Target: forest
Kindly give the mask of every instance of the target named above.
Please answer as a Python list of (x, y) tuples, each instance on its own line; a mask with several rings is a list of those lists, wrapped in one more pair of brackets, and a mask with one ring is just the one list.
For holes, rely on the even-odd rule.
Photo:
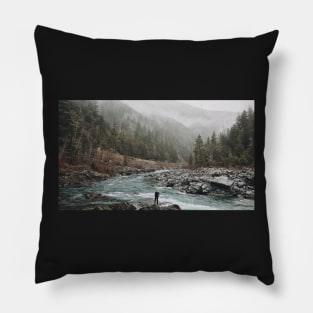
[(182, 144), (181, 146), (176, 138), (168, 133), (165, 127), (161, 127), (125, 106), (115, 102), (111, 104), (107, 103), (101, 106), (97, 105), (92, 101), (79, 101), (65, 100), (59, 102), (59, 160), (63, 160), (71, 164), (83, 162), (89, 162), (96, 158), (102, 158), (106, 150), (119, 153), (125, 156), (131, 156), (149, 160), (176, 162), (185, 155), (187, 155), (187, 151)]
[(200, 135), (196, 138), (193, 153), (189, 157), (189, 164), (192, 166), (206, 166), (217, 165), (224, 166), (247, 165), (252, 166), (254, 163), (254, 113), (250, 107), (247, 112), (245, 109), (237, 118), (235, 124), (225, 132), (220, 132), (218, 135), (214, 130), (211, 136), (207, 137), (205, 143)]
[(194, 133), (187, 127), (172, 119), (152, 119), (145, 116), (119, 101), (71, 100), (61, 100), (59, 104), (59, 162), (70, 164), (87, 164), (92, 165), (95, 161), (100, 162), (105, 160), (107, 151), (118, 153), (124, 156), (126, 166), (128, 157), (133, 157), (164, 162), (184, 162), (190, 166), (195, 167), (214, 165), (228, 166), (245, 165), (253, 165), (254, 159), (254, 113), (251, 108), (247, 111), (243, 111), (237, 118), (235, 124), (227, 130), (213, 133), (204, 140), (200, 134), (194, 139)]

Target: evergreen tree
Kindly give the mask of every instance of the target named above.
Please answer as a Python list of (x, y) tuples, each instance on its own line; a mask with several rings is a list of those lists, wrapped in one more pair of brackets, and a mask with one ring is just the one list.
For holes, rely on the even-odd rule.
[(204, 165), (205, 161), (205, 152), (204, 147), (203, 140), (200, 134), (199, 134), (197, 138), (196, 137), (195, 145), (194, 149), (195, 159), (194, 158), (195, 165)]
[[(200, 135), (196, 138), (194, 151), (195, 159), (195, 165), (199, 166), (215, 164), (220, 165), (252, 165), (254, 161), (254, 112), (250, 107), (248, 111), (244, 111), (237, 116), (236, 122), (230, 129), (217, 135), (215, 131), (212, 134), (207, 140), (203, 148), (203, 143)], [(204, 151), (204, 158), (201, 152)]]
[(211, 151), (212, 153), (211, 148), (211, 142), (210, 137), (208, 137), (204, 147), (204, 151), (205, 155), (204, 157), (205, 165), (209, 165), (212, 158)]

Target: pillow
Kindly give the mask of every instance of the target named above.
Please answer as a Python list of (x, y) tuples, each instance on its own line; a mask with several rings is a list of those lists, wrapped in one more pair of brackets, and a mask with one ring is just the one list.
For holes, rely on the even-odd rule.
[(278, 35), (278, 30), (252, 38), (200, 41), (178, 40), (147, 40), (139, 41), (87, 38), (37, 25), (35, 36), (42, 82), (44, 135), (46, 156), (39, 249), (36, 261), (35, 283), (39, 283), (59, 278), (67, 274), (113, 271), (128, 271), (157, 272), (226, 271), (255, 276), (268, 286), (274, 282), (266, 210), (264, 169), (265, 107), (269, 65), (267, 56), (272, 52)]

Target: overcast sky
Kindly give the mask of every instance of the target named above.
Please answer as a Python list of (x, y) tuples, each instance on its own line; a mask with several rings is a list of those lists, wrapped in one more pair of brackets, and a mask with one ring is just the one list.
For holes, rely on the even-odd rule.
[(246, 110), (250, 107), (254, 110), (254, 100), (122, 100), (124, 102), (134, 107), (134, 104), (138, 110), (138, 106), (143, 110), (150, 110), (154, 109), (158, 110), (158, 108), (164, 109), (164, 104), (167, 108), (172, 101), (176, 104), (183, 103), (206, 110), (213, 111), (238, 112), (240, 113), (244, 110)]
[(223, 111), (238, 112), (242, 112), (243, 110), (247, 110), (250, 106), (253, 110), (254, 108), (254, 100), (178, 100), (181, 102), (208, 110), (215, 111)]

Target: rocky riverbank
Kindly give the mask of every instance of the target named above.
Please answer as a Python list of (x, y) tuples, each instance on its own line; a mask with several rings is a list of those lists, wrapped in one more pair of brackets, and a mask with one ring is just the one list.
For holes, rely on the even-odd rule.
[(151, 200), (145, 200), (137, 202), (123, 201), (117, 201), (115, 198), (107, 196), (97, 192), (85, 192), (82, 196), (82, 200), (74, 206), (67, 206), (61, 203), (60, 210), (72, 210), (95, 211), (138, 211), (169, 210), (174, 211), (181, 210), (179, 205), (167, 202), (163, 202), (156, 206)]
[(146, 203), (142, 203), (136, 206), (133, 204), (127, 201), (116, 202), (118, 203), (109, 204), (99, 205), (85, 209), (85, 210), (90, 211), (143, 211), (174, 211), (181, 210), (181, 208), (176, 204), (170, 204), (166, 203), (159, 205), (150, 204)]
[(187, 169), (172, 169), (168, 171), (152, 173), (147, 176), (151, 179), (156, 180), (159, 186), (169, 187), (187, 193), (196, 194), (213, 195), (218, 196), (218, 195), (234, 197), (242, 197), (248, 199), (254, 199), (255, 194), (254, 179), (254, 170), (250, 168), (235, 169), (217, 168), (200, 168), (195, 170)]
[(105, 180), (111, 177), (118, 176), (126, 176), (134, 174), (144, 173), (148, 172), (152, 172), (158, 169), (153, 167), (145, 168), (137, 168), (125, 166), (115, 168), (110, 174), (97, 172), (87, 167), (75, 167), (67, 166), (59, 170), (59, 186), (63, 187), (66, 186), (76, 186), (86, 184), (91, 182), (95, 182)]
[(139, 208), (128, 202), (122, 202), (113, 204), (110, 205), (98, 206), (93, 209), (93, 210), (98, 211), (174, 211), (181, 210), (181, 209), (177, 204), (161, 205), (160, 206), (154, 205), (147, 205), (143, 207)]

